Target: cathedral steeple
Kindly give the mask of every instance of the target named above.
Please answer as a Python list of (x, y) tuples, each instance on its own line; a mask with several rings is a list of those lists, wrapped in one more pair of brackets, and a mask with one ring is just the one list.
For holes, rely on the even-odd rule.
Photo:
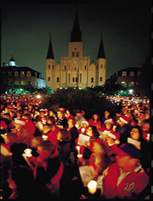
[(101, 33), (101, 39), (98, 53), (97, 59), (101, 58), (105, 58), (104, 48), (103, 44), (102, 35)]
[(54, 59), (54, 57), (52, 45), (51, 38), (51, 34), (49, 34), (49, 38), (50, 38), (48, 50), (47, 57), (47, 59)]
[(71, 40), (69, 41), (74, 42), (82, 41), (82, 32), (80, 30), (79, 22), (77, 8), (76, 11), (73, 27), (73, 30), (71, 32)]

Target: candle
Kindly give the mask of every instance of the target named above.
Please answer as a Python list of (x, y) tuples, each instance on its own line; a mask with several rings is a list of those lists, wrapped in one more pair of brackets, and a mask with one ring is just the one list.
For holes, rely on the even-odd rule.
[(82, 158), (84, 156), (81, 154), (77, 154), (78, 159), (79, 158)]
[(24, 152), (27, 157), (31, 157), (32, 155), (32, 150), (29, 148), (28, 148), (24, 150)]
[(88, 184), (87, 186), (88, 188), (89, 193), (94, 194), (97, 190), (97, 182), (93, 180), (91, 180)]
[(78, 154), (80, 154), (80, 146), (76, 146), (77, 151), (78, 149)]
[(146, 139), (147, 137), (147, 141), (150, 141), (150, 133), (148, 133)]
[(43, 140), (47, 140), (48, 138), (48, 136), (46, 135), (42, 135)]

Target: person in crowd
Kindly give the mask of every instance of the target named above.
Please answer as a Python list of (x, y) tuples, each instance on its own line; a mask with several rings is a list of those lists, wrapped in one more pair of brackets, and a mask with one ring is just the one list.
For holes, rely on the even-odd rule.
[(117, 148), (116, 149), (116, 162), (112, 163), (106, 170), (104, 174), (103, 185), (103, 198), (106, 199), (135, 199), (140, 198), (139, 196), (144, 189), (146, 188), (149, 183), (149, 177), (146, 173), (142, 167), (140, 163), (140, 150), (139, 150), (133, 145), (128, 143), (126, 143)]
[(66, 109), (65, 114), (65, 116), (68, 122), (69, 119), (71, 119), (75, 117), (71, 114), (70, 109)]
[(25, 122), (26, 120), (22, 118), (20, 119), (15, 119), (14, 121), (15, 125), (15, 129), (11, 131), (17, 134), (18, 141), (19, 143), (23, 143), (27, 145), (28, 147), (32, 145), (31, 144), (33, 136), (31, 132), (27, 129), (23, 126), (25, 126)]
[(106, 120), (111, 118), (110, 113), (110, 112), (106, 110), (105, 109), (104, 114), (101, 120), (101, 123), (102, 127), (105, 121)]
[(101, 140), (105, 140), (105, 138), (106, 134), (112, 130), (113, 130), (113, 120), (114, 119), (110, 118), (106, 120), (105, 121), (102, 128), (99, 130), (100, 138)]
[(144, 110), (140, 110), (140, 111), (137, 118), (138, 121), (138, 125), (141, 126), (142, 122), (145, 118), (145, 111)]
[(57, 138), (58, 141), (57, 148), (59, 152), (59, 156), (62, 161), (64, 165), (64, 166), (68, 165), (69, 161), (70, 151), (71, 151), (70, 147), (70, 143), (71, 137), (70, 132), (64, 129), (61, 129), (58, 131)]
[(120, 144), (126, 143), (125, 142), (127, 141), (127, 137), (129, 130), (129, 118), (126, 116), (121, 116), (118, 121), (117, 123), (118, 123), (116, 130), (116, 132), (120, 134), (120, 140), (119, 138)]
[(97, 130), (100, 130), (101, 126), (100, 116), (98, 114), (94, 113), (91, 118), (90, 120), (89, 118), (89, 125), (91, 125), (96, 126)]
[(67, 120), (65, 116), (65, 113), (63, 111), (59, 110), (57, 113), (57, 118), (56, 125), (60, 128), (65, 128), (66, 129), (68, 127)]
[(30, 157), (30, 159), (29, 160), (33, 162), (35, 164), (34, 175), (36, 179), (36, 181), (39, 187), (41, 193), (40, 198), (45, 200), (46, 199), (57, 199), (59, 198), (60, 190), (60, 181), (62, 177), (64, 168), (63, 163), (60, 159), (59, 154), (59, 153), (56, 147), (52, 142), (47, 140), (40, 143), (37, 148), (37, 151), (39, 155), (38, 157)]
[(85, 134), (86, 133), (89, 126), (89, 124), (87, 120), (85, 120), (81, 122), (81, 127), (78, 129), (79, 135), (80, 133)]
[(12, 168), (11, 168), (9, 172), (9, 176), (7, 180), (10, 188), (12, 189), (12, 192), (10, 196), (9, 195), (9, 199), (20, 200), (25, 200), (25, 201), (30, 199), (34, 200), (39, 198), (38, 195), (38, 191), (36, 183), (32, 172), (31, 169), (25, 166), (17, 166)]
[(55, 124), (56, 122), (55, 118), (52, 116), (47, 116), (46, 119), (46, 124)]
[(31, 133), (33, 136), (36, 130), (36, 128), (32, 120), (31, 114), (29, 113), (25, 113), (27, 114), (23, 114), (22, 118), (26, 119), (25, 124), (25, 126), (24, 127), (31, 132)]
[(87, 120), (83, 117), (82, 110), (78, 110), (77, 109), (75, 119), (76, 121), (76, 125), (75, 125), (77, 128), (78, 130), (81, 126), (81, 122), (83, 121), (85, 121)]

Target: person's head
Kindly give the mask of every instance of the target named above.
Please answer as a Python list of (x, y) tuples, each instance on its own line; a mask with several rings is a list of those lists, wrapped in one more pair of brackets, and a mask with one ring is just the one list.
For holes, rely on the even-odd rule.
[(82, 114), (82, 110), (77, 110), (76, 112), (76, 116), (77, 118), (81, 118), (83, 115)]
[(92, 115), (92, 119), (96, 121), (99, 121), (100, 118), (98, 114), (97, 115), (96, 113)]
[(32, 119), (31, 116), (31, 114), (30, 113), (26, 113), (25, 115), (24, 113), (22, 117), (29, 121)]
[(70, 128), (74, 126), (75, 126), (76, 122), (77, 121), (73, 118), (70, 118), (68, 121), (68, 127), (70, 127)]
[(149, 119), (144, 119), (142, 122), (141, 127), (142, 131), (142, 135), (145, 140), (150, 141), (150, 123)]
[(3, 118), (9, 119), (10, 120), (11, 119), (11, 115), (8, 113), (4, 113), (3, 116)]
[(37, 153), (40, 154), (38, 155), (44, 159), (42, 160), (44, 160), (49, 157), (55, 152), (56, 148), (54, 144), (50, 141), (46, 140), (47, 141), (43, 141), (39, 144), (37, 148)]
[(89, 125), (88, 121), (85, 120), (81, 122), (81, 128), (85, 128), (86, 129)]
[(118, 123), (120, 126), (124, 126), (124, 125), (129, 123), (129, 118), (126, 116), (122, 116), (118, 119)]
[(40, 109), (39, 111), (39, 115), (42, 119), (45, 115), (45, 110), (44, 109)]
[(106, 110), (105, 112), (104, 110), (104, 117), (107, 118), (108, 118), (108, 117), (110, 114), (110, 112)]
[(127, 144), (122, 144), (120, 147), (116, 148), (115, 152), (116, 156), (116, 161), (119, 167), (120, 167), (124, 170), (122, 171), (128, 172), (134, 170), (139, 162), (140, 162), (140, 150), (138, 150), (133, 144), (125, 143)]
[(55, 122), (56, 122), (54, 117), (53, 116), (49, 116), (47, 119), (46, 123), (49, 124), (55, 124)]
[(15, 133), (7, 133), (7, 134), (5, 138), (5, 143), (11, 145), (15, 143), (17, 143), (17, 134)]
[(15, 127), (17, 130), (20, 129), (25, 126), (26, 120), (27, 119), (21, 118), (19, 119), (15, 119), (14, 122)]
[(139, 140), (142, 136), (142, 131), (140, 127), (138, 126), (133, 126), (130, 131), (130, 137), (135, 140)]
[(111, 130), (113, 126), (113, 121), (110, 117), (110, 119), (105, 120), (104, 125), (108, 130)]
[(51, 126), (49, 125), (44, 125), (43, 128), (43, 133), (45, 134), (49, 132), (50, 130), (51, 132)]
[(63, 119), (65, 116), (64, 112), (60, 110), (57, 112), (57, 115), (59, 119)]
[(69, 132), (70, 131), (68, 131), (64, 129), (60, 129), (57, 135), (57, 139), (60, 141), (70, 141), (71, 140), (71, 136)]
[(133, 118), (130, 122), (130, 126), (137, 126), (138, 124), (138, 120), (134, 118), (134, 120)]
[(98, 138), (99, 136), (99, 132), (98, 132), (96, 127), (91, 125), (90, 125), (87, 130), (87, 135), (91, 136), (92, 137)]
[(112, 144), (117, 144), (118, 145), (120, 143), (119, 138), (120, 138), (120, 134), (113, 131), (110, 132), (106, 134), (106, 138), (105, 138), (110, 146)]

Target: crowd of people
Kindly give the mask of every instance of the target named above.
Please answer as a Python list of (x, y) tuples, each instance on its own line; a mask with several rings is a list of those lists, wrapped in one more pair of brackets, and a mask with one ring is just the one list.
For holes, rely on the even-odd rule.
[(149, 100), (136, 98), (107, 96), (106, 98), (118, 106), (115, 115), (112, 115), (110, 111), (105, 110), (103, 114), (93, 113), (90, 119), (86, 119), (85, 111), (79, 108), (74, 115), (67, 107), (59, 106), (57, 111), (50, 110), (46, 108), (39, 109), (41, 102), (40, 98), (29, 95), (19, 96), (1, 95), (0, 100), (0, 131), (1, 151), (0, 155), (1, 159), (0, 166), (1, 164), (1, 198), (8, 199), (19, 199), (23, 200), (32, 199), (119, 199), (125, 199), (148, 198), (150, 194), (150, 181), (149, 177), (150, 173), (151, 154), (150, 129), (150, 104)]

